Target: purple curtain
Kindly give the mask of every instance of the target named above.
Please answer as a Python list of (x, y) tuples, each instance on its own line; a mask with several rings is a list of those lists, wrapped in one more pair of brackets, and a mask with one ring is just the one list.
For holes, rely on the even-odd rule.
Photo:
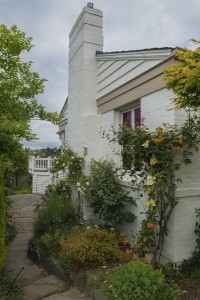
[(136, 129), (139, 125), (140, 127), (141, 119), (141, 108), (139, 107), (140, 108), (135, 108), (134, 111), (134, 125)]
[(132, 122), (131, 117), (131, 111), (129, 111), (124, 113), (123, 114), (123, 123), (126, 123), (128, 127), (131, 127)]

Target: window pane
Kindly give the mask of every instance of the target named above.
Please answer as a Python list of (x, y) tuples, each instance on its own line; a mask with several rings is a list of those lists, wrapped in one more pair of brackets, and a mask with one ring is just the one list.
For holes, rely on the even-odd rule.
[(134, 111), (134, 126), (136, 129), (139, 125), (140, 127), (141, 119), (141, 108), (139, 107), (140, 108), (135, 108)]
[(131, 127), (132, 122), (131, 117), (131, 111), (129, 111), (124, 113), (123, 114), (123, 123), (126, 123), (128, 127)]

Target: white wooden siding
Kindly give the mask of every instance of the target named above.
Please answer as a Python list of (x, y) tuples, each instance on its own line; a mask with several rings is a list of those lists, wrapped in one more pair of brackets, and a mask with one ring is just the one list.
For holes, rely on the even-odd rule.
[(125, 60), (121, 61), (117, 61), (114, 63), (109, 61), (99, 67), (98, 85), (97, 90), (98, 93), (97, 96), (99, 98), (103, 96), (123, 84), (138, 76), (154, 66), (162, 61), (163, 60), (130, 60), (128, 61)]
[(45, 194), (46, 187), (50, 184), (52, 175), (50, 174), (35, 173), (33, 174), (32, 185), (32, 193), (41, 194)]
[(175, 124), (175, 111), (173, 110), (169, 110), (172, 106), (170, 99), (173, 95), (169, 90), (163, 89), (158, 91), (141, 98), (141, 115), (143, 119), (144, 117), (144, 124), (148, 126), (150, 130), (154, 130), (157, 127), (163, 126), (163, 123), (166, 123)]

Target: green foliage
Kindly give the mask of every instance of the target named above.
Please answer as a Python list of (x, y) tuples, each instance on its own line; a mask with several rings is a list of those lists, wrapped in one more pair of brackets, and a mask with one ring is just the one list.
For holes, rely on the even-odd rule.
[(15, 25), (9, 28), (4, 25), (0, 25), (0, 66), (1, 70), (0, 77), (1, 86), (0, 84), (1, 104), (4, 110), (1, 110), (0, 118), (3, 120), (2, 125), (8, 122), (8, 131), (11, 125), (16, 133), (19, 131), (17, 138), (30, 137), (30, 129), (27, 122), (32, 118), (36, 116), (51, 121), (57, 121), (57, 114), (46, 113), (43, 106), (38, 104), (35, 98), (35, 96), (43, 92), (45, 79), (41, 79), (37, 73), (31, 70), (32, 62), (23, 62), (21, 59), (21, 53), (28, 52), (31, 50), (32, 46), (31, 42), (33, 38), (26, 37), (25, 33), (20, 31)]
[(80, 182), (82, 175), (82, 169), (84, 160), (82, 156), (80, 156), (74, 151), (70, 148), (69, 147), (65, 147), (62, 152), (60, 156), (54, 159), (53, 166), (51, 169), (51, 172), (55, 174), (59, 172), (60, 171), (64, 172), (67, 171), (68, 182), (75, 185), (79, 182)]
[(61, 153), (61, 148), (59, 148), (53, 147), (55, 148), (46, 147), (48, 148), (36, 149), (25, 148), (25, 151), (30, 155), (38, 156), (44, 158), (51, 156), (52, 157), (56, 157), (60, 155)]
[(78, 267), (82, 267), (87, 268), (93, 266), (104, 265), (107, 261), (119, 260), (123, 255), (122, 251), (120, 250), (119, 243), (116, 233), (103, 229), (91, 227), (84, 228), (78, 227), (73, 227), (71, 231), (67, 234), (66, 238), (61, 241), (62, 252), (63, 256), (67, 257)]
[(4, 194), (4, 166), (0, 159), (0, 273), (4, 266), (4, 263), (6, 251), (5, 243), (6, 235), (6, 208)]
[(66, 177), (63, 178), (57, 181), (54, 181), (54, 183), (49, 185), (47, 188), (50, 192), (53, 192), (58, 195), (64, 195), (62, 196), (66, 195), (68, 197), (70, 196), (71, 190), (70, 186), (69, 185), (68, 178)]
[(195, 234), (197, 238), (196, 239), (196, 244), (197, 242), (196, 248), (195, 250), (200, 253), (200, 207), (199, 209), (195, 209), (196, 215), (196, 216), (198, 220), (195, 225)]
[(51, 194), (51, 195), (43, 208), (40, 208), (37, 215), (35, 220), (34, 221), (34, 234), (36, 237), (39, 236), (43, 235), (43, 234), (52, 232), (58, 227), (64, 226), (67, 224), (73, 223), (75, 218), (74, 214), (74, 210), (71, 204), (70, 203), (68, 198), (63, 197), (59, 197), (59, 196), (55, 194)]
[[(172, 99), (175, 104), (176, 108), (182, 108), (186, 109), (190, 108), (195, 109), (199, 109), (200, 103), (200, 47), (195, 48), (197, 49), (191, 50), (186, 48), (182, 49), (176, 51), (175, 58), (176, 62), (172, 65), (165, 69), (164, 74), (164, 79), (166, 80), (166, 84), (167, 88), (173, 91), (176, 96)], [(196, 44), (200, 43), (199, 41), (193, 40)]]
[(31, 194), (31, 189), (28, 187), (11, 187), (13, 188), (9, 188), (9, 194), (12, 195), (18, 195), (27, 194)]
[[(31, 38), (26, 37), (25, 33), (20, 31), (15, 25), (9, 28), (2, 24), (0, 26), (0, 104), (1, 108), (0, 113), (0, 154), (4, 156), (4, 160), (12, 163), (13, 172), (20, 172), (27, 168), (27, 155), (19, 141), (22, 139), (32, 140), (35, 136), (30, 129), (30, 120), (34, 117), (38, 117), (41, 119), (50, 121), (55, 123), (59, 119), (57, 114), (45, 112), (44, 106), (37, 103), (36, 96), (43, 92), (45, 80), (40, 78), (38, 74), (31, 70), (32, 62), (25, 62), (21, 60), (22, 54), (30, 51), (32, 47)], [(10, 167), (8, 171), (10, 172)]]
[(164, 276), (160, 270), (153, 270), (150, 265), (146, 264), (139, 260), (138, 259), (135, 263), (131, 262), (120, 266), (116, 268), (112, 277), (111, 283), (112, 285), (111, 289), (114, 299), (119, 300), (148, 300), (152, 299), (153, 300), (157, 299), (164, 300), (174, 300), (175, 296), (173, 290), (165, 283)]
[(143, 212), (145, 216), (142, 221), (140, 231), (135, 233), (135, 247), (133, 251), (141, 258), (147, 254), (152, 253), (151, 263), (155, 268), (159, 263), (160, 255), (162, 250), (165, 236), (168, 230), (167, 226), (172, 212), (177, 203), (175, 195), (176, 183), (182, 179), (175, 178), (175, 171), (180, 169), (181, 163), (187, 164), (191, 162), (192, 149), (197, 150), (200, 141), (199, 136), (200, 123), (198, 119), (193, 120), (186, 122), (182, 128), (163, 123), (163, 128), (159, 127), (152, 131), (143, 124), (135, 129), (122, 125), (117, 133), (115, 130), (112, 137), (106, 135), (110, 142), (117, 142), (123, 146), (122, 157), (125, 161), (123, 165), (129, 168), (124, 171), (131, 176), (133, 189), (138, 188), (140, 198), (147, 197)]
[[(27, 299), (22, 289), (18, 284), (14, 284), (11, 289), (10, 288), (12, 281), (11, 283), (3, 272), (0, 272), (0, 300), (25, 300)], [(10, 291), (8, 290), (10, 289)], [(8, 292), (9, 291), (9, 294)]]
[[(76, 218), (78, 223), (80, 222), (82, 217), (81, 204), (81, 198), (80, 193), (84, 193), (85, 189), (85, 185), (87, 184), (87, 178), (84, 174), (83, 170), (84, 164), (84, 157), (87, 153), (87, 146), (83, 146), (83, 156), (81, 156), (69, 147), (65, 146), (62, 150), (61, 155), (54, 159), (53, 163), (53, 167), (50, 169), (53, 174), (53, 183), (50, 188), (57, 192), (61, 194), (65, 194), (70, 193), (70, 187), (72, 186), (76, 188), (77, 192)], [(62, 179), (59, 178), (60, 173), (66, 176)]]
[(89, 184), (86, 188), (85, 195), (86, 199), (89, 203), (92, 208), (95, 215), (96, 215), (110, 225), (113, 224), (119, 224), (125, 222), (130, 222), (134, 220), (134, 216), (131, 212), (127, 212), (123, 210), (126, 206), (126, 205), (130, 203), (135, 205), (135, 202), (132, 197), (128, 196), (128, 193), (124, 191), (116, 181), (117, 175), (117, 171), (114, 167), (114, 163), (104, 160), (96, 161), (92, 159), (90, 166), (90, 176), (88, 179)]
[(196, 245), (194, 252), (192, 254), (191, 258), (188, 259), (183, 261), (179, 268), (179, 271), (186, 276), (192, 278), (200, 278), (200, 207), (199, 209), (195, 209), (197, 220), (196, 224), (195, 225)]
[(59, 230), (61, 229), (57, 228), (53, 231), (55, 232), (47, 233), (45, 233), (41, 236), (39, 238), (33, 239), (33, 243), (38, 245), (37, 246), (38, 250), (41, 255), (49, 258), (58, 256), (61, 248), (60, 245), (60, 239), (64, 238), (65, 234), (64, 230)]

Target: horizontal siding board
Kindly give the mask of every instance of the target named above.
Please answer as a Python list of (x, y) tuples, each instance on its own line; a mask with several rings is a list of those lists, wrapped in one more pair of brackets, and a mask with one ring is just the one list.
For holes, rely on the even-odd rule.
[(103, 81), (98, 84), (98, 91), (100, 91), (109, 85), (110, 85), (125, 76), (132, 71), (134, 72), (135, 70), (137, 73), (137, 70), (141, 64), (146, 64), (146, 62), (142, 61), (127, 61), (129, 62), (124, 65), (114, 73), (112, 74)]
[(159, 61), (151, 60), (153, 61), (149, 61), (141, 62), (136, 68), (134, 65), (135, 62), (132, 63), (129, 69), (128, 65), (132, 62), (129, 62), (124, 70), (120, 69), (119, 72), (117, 72), (110, 78), (107, 79), (98, 86), (98, 98), (99, 98), (110, 92), (115, 89), (127, 82), (143, 73), (157, 64), (161, 62)]
[(106, 69), (99, 75), (97, 81), (98, 79), (98, 84), (104, 80), (108, 77), (113, 76), (114, 73), (116, 72), (126, 64), (129, 62), (127, 61), (116, 61)]
[(98, 64), (98, 70), (97, 75), (101, 74), (101, 73), (116, 61), (112, 60), (110, 61), (105, 61), (100, 67)]

